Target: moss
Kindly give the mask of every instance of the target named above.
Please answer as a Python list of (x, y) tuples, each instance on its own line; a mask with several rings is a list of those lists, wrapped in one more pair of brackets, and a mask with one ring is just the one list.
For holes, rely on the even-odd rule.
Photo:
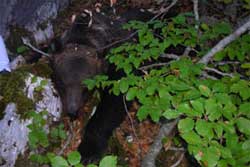
[[(52, 70), (47, 63), (39, 62), (38, 63), (31, 65), (25, 65), (17, 70), (10, 72), (12, 73), (5, 74), (1, 74), (0, 77), (0, 96), (4, 97), (0, 100), (0, 118), (1, 120), (3, 116), (3, 112), (5, 108), (8, 103), (13, 102), (17, 104), (18, 114), (20, 114), (22, 118), (26, 118), (26, 115), (27, 111), (30, 111), (35, 109), (35, 105), (33, 101), (31, 99), (27, 98), (24, 92), (23, 93), (23, 89), (25, 85), (25, 79), (29, 73), (33, 73), (35, 75), (48, 78), (52, 75)], [(40, 98), (37, 100), (41, 100)], [(36, 95), (39, 96), (39, 94)]]
[(28, 111), (34, 109), (34, 104), (31, 100), (27, 98), (23, 91), (25, 84), (24, 80), (25, 78), (28, 74), (27, 72), (20, 70), (16, 70), (18, 71), (12, 71), (14, 72), (8, 74), (4, 74), (0, 75), (0, 93), (3, 98), (0, 102), (0, 111), (4, 111), (5, 108), (8, 103), (13, 102), (17, 105), (18, 112), (21, 116), (25, 115), (23, 113)]
[(40, 61), (34, 64), (24, 65), (21, 67), (20, 66), (20, 70), (24, 71), (28, 71), (33, 74), (37, 76), (43, 77), (46, 78), (51, 78), (51, 76), (53, 73), (52, 69), (51, 68), (47, 62), (42, 62)]

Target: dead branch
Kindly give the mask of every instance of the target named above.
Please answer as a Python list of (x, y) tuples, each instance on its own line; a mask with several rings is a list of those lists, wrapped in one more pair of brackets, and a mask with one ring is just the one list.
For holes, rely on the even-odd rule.
[(222, 76), (226, 76), (233, 77), (234, 75), (230, 73), (224, 73), (214, 68), (206, 67), (205, 66), (205, 70), (213, 72)]
[[(175, 54), (164, 54), (160, 55), (160, 57), (165, 58), (173, 59), (177, 60), (181, 59), (179, 58), (181, 57)], [(185, 54), (185, 53), (184, 52), (184, 54)]]
[(143, 159), (142, 162), (141, 167), (155, 167), (155, 160), (157, 156), (162, 148), (162, 140), (165, 136), (169, 136), (172, 131), (173, 131), (177, 124), (179, 119), (175, 119), (175, 120), (168, 122), (162, 125), (159, 132), (158, 136), (155, 138), (154, 142), (151, 146), (148, 153), (146, 155)]
[(34, 51), (43, 55), (50, 57), (50, 55), (49, 54), (42, 51), (36, 48), (30, 43), (29, 39), (22, 37), (22, 41), (24, 45), (28, 46), (30, 48)]
[(235, 40), (244, 33), (248, 30), (249, 30), (250, 26), (250, 19), (248, 19), (246, 23), (245, 23), (240, 27), (237, 29), (231, 34), (226, 37), (220, 41), (199, 61), (199, 63), (203, 63), (203, 64), (207, 65), (209, 61), (213, 58), (216, 53), (222, 50), (229, 44)]
[(147, 70), (151, 68), (156, 67), (165, 66), (170, 64), (170, 62), (165, 62), (167, 63), (157, 63), (144, 66), (143, 66), (139, 68), (138, 69), (142, 71), (145, 70)]

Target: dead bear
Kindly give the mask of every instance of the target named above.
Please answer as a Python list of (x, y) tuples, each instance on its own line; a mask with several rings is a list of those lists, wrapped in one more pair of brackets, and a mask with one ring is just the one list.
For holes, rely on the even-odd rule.
[[(60, 91), (63, 100), (63, 104), (65, 112), (74, 118), (77, 117), (78, 110), (83, 106), (89, 93), (87, 89), (81, 84), (84, 79), (90, 78), (98, 74), (105, 73), (113, 79), (118, 79), (124, 74), (121, 72), (115, 72), (114, 67), (115, 66), (109, 65), (103, 60), (107, 49), (100, 49), (112, 42), (125, 37), (131, 33), (121, 29), (121, 25), (129, 20), (134, 19), (145, 21), (149, 20), (152, 16), (152, 14), (133, 9), (124, 14), (118, 20), (113, 20), (99, 13), (93, 13), (92, 17), (85, 12), (81, 15), (77, 17), (71, 28), (66, 32), (60, 40), (60, 49), (59, 53), (55, 54), (52, 62), (56, 77), (55, 79)], [(109, 93), (108, 90), (103, 90), (101, 100), (93, 117), (91, 118), (86, 127), (82, 142), (78, 149), (81, 154), (83, 159), (89, 161), (98, 159), (107, 146), (107, 142), (112, 133), (113, 129), (117, 127), (121, 123), (124, 118), (125, 114), (122, 96), (116, 96)], [(129, 13), (136, 11), (136, 14)]]

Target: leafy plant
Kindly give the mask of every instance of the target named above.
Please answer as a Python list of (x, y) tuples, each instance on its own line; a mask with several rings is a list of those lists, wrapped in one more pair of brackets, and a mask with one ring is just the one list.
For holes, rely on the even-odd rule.
[(54, 127), (52, 128), (50, 134), (51, 138), (55, 140), (62, 139), (64, 139), (62, 140), (66, 139), (66, 132), (64, 130), (64, 125), (62, 124), (58, 125), (60, 126)]
[[(169, 119), (181, 118), (178, 124), (179, 135), (187, 142), (189, 153), (193, 154), (197, 161), (204, 166), (212, 167), (217, 166), (221, 167), (228, 166), (244, 166), (250, 163), (250, 132), (248, 127), (250, 126), (250, 116), (249, 112), (250, 102), (250, 82), (236, 77), (233, 78), (223, 77), (217, 80), (205, 79), (201, 79), (201, 75), (204, 67), (202, 64), (198, 64), (189, 58), (185, 57), (164, 64), (164, 66), (157, 66), (157, 68), (149, 68), (145, 71), (145, 65), (157, 63), (160, 56), (165, 53), (168, 48), (179, 46), (190, 46), (188, 47), (205, 46), (206, 40), (214, 40), (231, 32), (231, 27), (225, 23), (221, 23), (220, 26), (208, 27), (202, 24), (203, 31), (200, 37), (197, 36), (197, 32), (193, 25), (186, 23), (186, 15), (180, 15), (171, 19), (168, 23), (157, 21), (147, 23), (137, 22), (132, 22), (124, 27), (138, 31), (138, 42), (126, 43), (118, 47), (111, 50), (107, 57), (108, 61), (116, 66), (116, 70), (122, 70), (126, 73), (117, 80), (109, 80), (107, 76), (97, 76), (93, 79), (83, 81), (91, 90), (95, 87), (100, 88), (110, 87), (110, 92), (116, 95), (124, 94), (127, 101), (136, 100), (140, 103), (140, 107), (137, 113), (138, 120), (143, 120), (149, 117), (157, 123), (161, 117)], [(248, 35), (242, 36), (243, 41), (239, 40), (233, 43), (228, 48), (235, 46), (232, 50), (234, 50), (233, 58), (237, 57), (241, 61), (247, 58), (248, 42)], [(203, 48), (196, 54), (201, 56), (209, 48)], [(222, 52), (229, 55), (229, 49), (225, 48)], [(155, 35), (156, 32), (160, 32), (160, 37)], [(143, 75), (138, 75), (139, 70)], [(247, 67), (247, 63), (243, 66)]]
[(28, 125), (28, 127), (30, 130), (28, 138), (29, 138), (29, 144), (32, 149), (36, 149), (39, 146), (45, 147), (45, 148), (49, 146), (49, 143), (46, 131), (45, 131), (44, 127), (46, 123), (46, 119), (45, 121), (44, 117), (47, 113), (47, 111), (42, 111), (44, 112), (37, 113), (34, 111), (28, 113), (28, 117), (32, 119), (32, 124)]

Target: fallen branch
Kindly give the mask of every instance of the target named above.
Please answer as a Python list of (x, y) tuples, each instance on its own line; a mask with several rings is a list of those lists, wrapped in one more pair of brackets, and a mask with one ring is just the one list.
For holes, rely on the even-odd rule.
[(42, 51), (36, 48), (30, 43), (29, 39), (22, 37), (22, 41), (24, 45), (28, 46), (30, 48), (34, 51), (43, 55), (50, 57), (50, 55), (49, 54)]
[(179, 1), (177, 0), (173, 0), (171, 4), (165, 8), (160, 9), (160, 12), (149, 21), (152, 21), (159, 17), (160, 15), (165, 14)]
[[(162, 58), (166, 58), (178, 60), (180, 59), (180, 56), (179, 56), (175, 54), (163, 54), (159, 56)], [(185, 54), (184, 52), (183, 56)]]
[(223, 39), (218, 43), (203, 57), (202, 58), (199, 62), (199, 63), (203, 63), (203, 64), (207, 65), (209, 61), (213, 58), (215, 54), (222, 50), (229, 44), (235, 40), (244, 33), (250, 28), (250, 19), (247, 19), (249, 20), (240, 27), (234, 31), (234, 32)]
[(170, 62), (165, 62), (167, 63), (157, 63), (144, 66), (143, 66), (139, 68), (138, 69), (142, 71), (145, 70), (147, 70), (154, 67), (158, 67), (165, 66), (170, 64)]
[(212, 63), (217, 66), (218, 66), (231, 64), (232, 65), (237, 65), (241, 63), (237, 61), (220, 61), (222, 62), (218, 62)]
[(230, 73), (224, 73), (214, 68), (206, 67), (205, 68), (206, 71), (210, 71), (213, 72), (222, 76), (226, 76), (233, 77), (234, 75)]
[(151, 146), (148, 153), (147, 154), (143, 159), (142, 162), (141, 167), (155, 167), (155, 160), (157, 156), (162, 148), (162, 140), (165, 136), (169, 136), (176, 126), (178, 122), (179, 119), (175, 119), (175, 120), (166, 123), (161, 126), (159, 133), (154, 142)]
[(207, 78), (214, 80), (218, 80), (219, 79), (215, 77), (208, 74), (206, 74), (208, 73), (204, 71), (204, 73), (203, 71), (201, 75), (204, 76), (202, 77), (206, 79)]

